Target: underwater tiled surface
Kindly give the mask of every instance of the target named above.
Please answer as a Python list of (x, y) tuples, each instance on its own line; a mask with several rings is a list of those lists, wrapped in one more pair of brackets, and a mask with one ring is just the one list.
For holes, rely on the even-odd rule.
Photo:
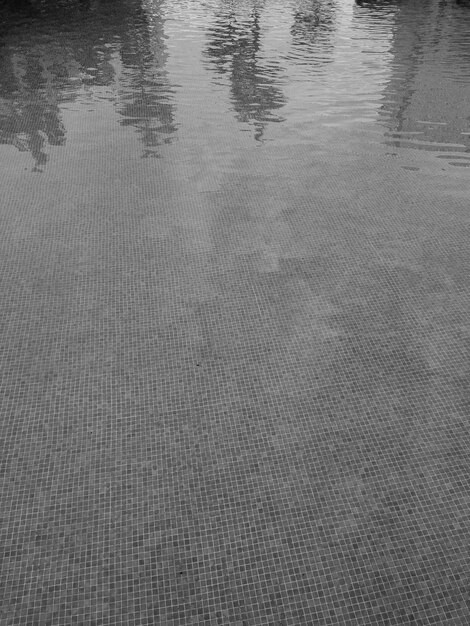
[[(1, 624), (297, 625), (302, 624), (468, 624), (470, 617), (468, 584), (470, 553), (468, 378), (468, 282), (465, 271), (468, 222), (464, 206), (448, 197), (445, 215), (428, 205), (423, 187), (419, 191), (420, 204), (403, 209), (407, 194), (416, 194), (408, 174), (382, 165), (384, 173), (396, 178), (399, 199), (381, 198), (382, 185), (356, 205), (329, 200), (328, 180), (312, 202), (302, 177), (303, 192), (289, 193), (291, 201), (267, 199), (247, 172), (235, 187), (192, 197), (170, 185), (165, 193), (147, 182), (143, 192), (154, 208), (136, 214), (123, 185), (108, 205), (100, 205), (100, 182), (59, 219), (56, 209), (33, 201), (57, 181), (52, 173), (29, 181), (3, 210), (2, 249), (2, 536)], [(198, 211), (210, 211), (218, 218), (209, 227), (211, 245), (197, 243)], [(186, 202), (195, 213), (191, 236), (184, 232), (175, 210)], [(358, 175), (373, 165), (368, 162), (349, 166), (358, 192), (369, 183)], [(262, 228), (273, 234), (264, 248), (254, 240)], [(280, 167), (273, 149), (271, 168)], [(375, 201), (387, 206), (378, 214)]]
[[(177, 63), (164, 70), (167, 56), (184, 54), (163, 29), (177, 28), (159, 15), (159, 3), (118, 0), (116, 12), (105, 2), (81, 3), (79, 11), (94, 10), (85, 30), (80, 12), (76, 28), (66, 22), (50, 37), (47, 13), (38, 40), (25, 20), (10, 36), (1, 31), (1, 50), (0, 149), (0, 625), (317, 626), (470, 625), (470, 293), (468, 169), (452, 167), (432, 154), (392, 146), (377, 124), (324, 128), (286, 116), (285, 127), (269, 110), (283, 113), (282, 80), (258, 83), (252, 64), (261, 54), (254, 44), (264, 32), (255, 13), (246, 39), (242, 22), (224, 35), (225, 13), (218, 14), (201, 55), (224, 77), (226, 56), (234, 56), (230, 107), (205, 85), (199, 65), (170, 85)], [(325, 3), (323, 38), (330, 57), (337, 5)], [(398, 14), (393, 55), (413, 62)], [(294, 41), (316, 35), (298, 10), (293, 31)], [(389, 106), (401, 69), (385, 86)], [(238, 124), (253, 122), (250, 134), (230, 125), (228, 110)], [(421, 77), (421, 100), (428, 104), (429, 82)], [(462, 121), (453, 108), (452, 133), (458, 133)], [(419, 110), (419, 88), (407, 98)], [(190, 30), (188, 60), (198, 34)]]

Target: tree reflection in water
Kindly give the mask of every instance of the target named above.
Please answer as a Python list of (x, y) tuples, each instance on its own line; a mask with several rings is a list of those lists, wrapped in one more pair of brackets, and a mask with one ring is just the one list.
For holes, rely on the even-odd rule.
[[(117, 108), (121, 116), (121, 124), (136, 127), (146, 148), (144, 155), (154, 154), (156, 146), (168, 141), (168, 135), (176, 130), (173, 120), (173, 107), (164, 69), (166, 58), (163, 42), (163, 28), (156, 2), (137, 0), (48, 0), (24, 0), (7, 2), (0, 7), (0, 144), (15, 146), (18, 150), (30, 152), (34, 159), (34, 171), (42, 171), (49, 159), (48, 146), (60, 146), (66, 143), (66, 132), (61, 115), (61, 105), (84, 97), (83, 88), (88, 88), (87, 97), (93, 97), (93, 88), (115, 84), (119, 79)], [(122, 78), (117, 79), (115, 65), (117, 55), (123, 68)]]
[[(291, 30), (292, 42), (294, 49), (299, 47), (303, 49), (301, 59), (311, 65), (318, 66), (323, 64), (332, 60), (332, 55), (334, 47), (333, 36), (335, 30), (336, 4), (334, 0), (301, 0), (296, 7), (294, 15), (294, 20)], [(305, 47), (309, 47), (309, 54), (305, 56)]]
[(172, 141), (171, 135), (178, 129), (174, 121), (173, 91), (168, 82), (165, 68), (167, 57), (164, 41), (163, 21), (159, 2), (148, 2), (137, 12), (122, 37), (121, 58), (124, 70), (121, 98), (120, 112), (123, 117), (121, 124), (127, 126), (134, 126), (138, 131), (145, 148), (143, 157), (159, 157), (157, 147)]
[(253, 125), (255, 130), (254, 136), (257, 141), (262, 141), (267, 123), (283, 121), (282, 117), (272, 112), (284, 106), (286, 99), (279, 85), (282, 69), (278, 62), (264, 58), (262, 47), (262, 29), (260, 23), (261, 8), (257, 3), (247, 15), (227, 9), (219, 11), (214, 22), (208, 32), (209, 41), (205, 49), (204, 53), (218, 73), (229, 77), (231, 97), (238, 121)]
[[(56, 50), (45, 50), (43, 46), (29, 40), (26, 36), (18, 38), (20, 31), (19, 23), (26, 22), (38, 15), (39, 7), (26, 0), (17, 3), (8, 2), (3, 5), (0, 22), (0, 144), (12, 145), (21, 151), (30, 151), (35, 161), (34, 171), (40, 171), (49, 159), (46, 149), (47, 144), (56, 146), (65, 144), (65, 130), (60, 115), (57, 94), (53, 86), (54, 76), (54, 69), (59, 67), (59, 56)], [(16, 46), (10, 43), (10, 30), (16, 35)]]

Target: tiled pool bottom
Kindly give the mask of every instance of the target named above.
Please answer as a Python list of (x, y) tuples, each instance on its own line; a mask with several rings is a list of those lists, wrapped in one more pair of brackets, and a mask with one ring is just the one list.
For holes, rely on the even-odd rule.
[(387, 156), (345, 155), (337, 167), (327, 162), (313, 175), (307, 157), (267, 147), (261, 164), (255, 147), (225, 178), (197, 193), (166, 163), (136, 161), (133, 182), (90, 168), (82, 177), (58, 163), (40, 175), (7, 168), (10, 193), (2, 210), (2, 231), (1, 471), (2, 625), (126, 624), (252, 626), (439, 624), (470, 624), (470, 435), (468, 394), (469, 226), (464, 175), (408, 170)]
[(313, 626), (470, 625), (470, 316), (470, 223), (468, 183), (470, 140), (470, 11), (453, 0), (352, 1), (325, 0), (0, 0), (0, 626)]

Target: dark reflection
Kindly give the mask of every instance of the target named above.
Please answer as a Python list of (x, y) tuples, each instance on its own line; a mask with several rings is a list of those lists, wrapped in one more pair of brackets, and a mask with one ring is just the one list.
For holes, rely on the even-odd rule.
[(355, 0), (356, 4), (362, 7), (366, 7), (379, 10), (379, 11), (385, 7), (390, 6), (396, 6), (398, 0)]
[(70, 10), (74, 11), (89, 8), (94, 0), (3, 0), (2, 5), (3, 12), (17, 13), (32, 17), (40, 15), (52, 14), (62, 10)]
[(319, 66), (332, 60), (332, 54), (334, 49), (333, 36), (335, 30), (336, 4), (335, 0), (303, 0), (296, 8), (294, 15), (294, 22), (291, 28), (292, 42), (294, 52), (298, 50), (300, 63), (307, 65)]
[(163, 22), (157, 2), (148, 3), (147, 11), (142, 6), (122, 38), (121, 58), (124, 68), (122, 103), (119, 109), (123, 117), (122, 124), (135, 127), (139, 132), (145, 148), (144, 157), (159, 157), (156, 147), (172, 141), (172, 135), (177, 129), (174, 119), (173, 91), (168, 83), (165, 67), (167, 56), (164, 44)]
[[(393, 66), (394, 71), (384, 93), (385, 101), (380, 110), (380, 115), (392, 132), (399, 132), (406, 129), (406, 112), (411, 102), (415, 89), (415, 79), (423, 57), (424, 32), (419, 26), (418, 16), (414, 15), (411, 23), (400, 31), (394, 29), (392, 48), (394, 53)], [(387, 0), (381, 2), (361, 3), (360, 6), (366, 7), (372, 11), (374, 18), (380, 18), (381, 13), (390, 15), (390, 9), (394, 10), (394, 27), (400, 22), (399, 14), (403, 12), (403, 7), (395, 1)]]
[(261, 49), (262, 41), (262, 33), (260, 23), (260, 6), (254, 6), (249, 15), (239, 15), (234, 11), (224, 11), (217, 14), (215, 22), (208, 31), (209, 41), (204, 53), (218, 73), (229, 76), (230, 81), (231, 97), (239, 122), (252, 124), (255, 129), (255, 140), (262, 141), (267, 122), (282, 122), (282, 117), (272, 114), (275, 110), (280, 109), (286, 102), (285, 96), (279, 86), (281, 67), (276, 61), (264, 59)]
[[(113, 85), (119, 80), (117, 91), (121, 95), (122, 105), (118, 105), (124, 124), (137, 126), (148, 154), (174, 130), (172, 109), (163, 69), (165, 60), (162, 22), (153, 0), (25, 0), (2, 3), (0, 19), (0, 144), (12, 145), (22, 151), (29, 151), (35, 160), (34, 171), (41, 171), (50, 157), (48, 147), (65, 145), (66, 133), (61, 114), (61, 105), (84, 97), (93, 100), (94, 89)], [(124, 66), (123, 75), (118, 79), (115, 74), (118, 65)]]
[(355, 19), (364, 19), (387, 14), (393, 9), (393, 33), (390, 50), (392, 57), (390, 78), (384, 89), (383, 103), (380, 110), (381, 120), (388, 130), (386, 143), (392, 146), (437, 151), (449, 154), (452, 165), (470, 165), (466, 156), (451, 157), (450, 153), (468, 152), (469, 139), (463, 133), (468, 130), (467, 107), (465, 103), (470, 97), (468, 78), (470, 74), (470, 14), (455, 3), (442, 0), (424, 0), (418, 3), (410, 0), (403, 0), (399, 2), (365, 3), (355, 9)]
[(14, 55), (0, 54), (0, 144), (10, 144), (22, 151), (29, 151), (34, 158), (36, 171), (40, 171), (49, 158), (45, 148), (47, 144), (55, 146), (63, 145), (65, 141), (65, 131), (60, 115), (57, 95), (51, 87), (45, 71), (47, 64), (40, 54), (26, 51)]

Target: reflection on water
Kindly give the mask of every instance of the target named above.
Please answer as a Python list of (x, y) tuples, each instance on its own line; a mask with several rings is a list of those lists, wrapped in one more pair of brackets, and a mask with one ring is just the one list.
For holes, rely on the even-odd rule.
[(145, 148), (144, 156), (160, 157), (156, 148), (163, 143), (170, 143), (172, 134), (177, 128), (174, 122), (174, 106), (172, 102), (172, 91), (168, 84), (165, 68), (167, 54), (165, 50), (163, 24), (160, 7), (157, 3), (148, 3), (142, 7), (138, 7), (132, 20), (128, 22), (127, 27), (121, 38), (120, 55), (123, 67), (121, 90), (121, 102), (118, 108), (124, 118), (120, 124), (134, 126), (138, 131)]
[(155, 147), (169, 141), (168, 136), (176, 130), (173, 120), (173, 106), (164, 71), (165, 55), (163, 24), (153, 1), (150, 10), (138, 0), (133, 1), (121, 0), (114, 2), (95, 0), (87, 2), (76, 0), (57, 2), (26, 1), (3, 6), (3, 28), (1, 32), (0, 74), (0, 142), (31, 153), (35, 162), (34, 171), (41, 171), (49, 158), (48, 147), (64, 145), (67, 137), (60, 105), (73, 102), (79, 109), (92, 111), (92, 101), (101, 98), (116, 103), (120, 116), (119, 123), (136, 128), (145, 147), (144, 156), (156, 155)]
[[(26, 34), (29, 30), (28, 19), (32, 20), (36, 16), (37, 10), (24, 1), (17, 4), (5, 5), (3, 11), (16, 9), (15, 14), (3, 14), (0, 45), (0, 143), (15, 145), (19, 150), (31, 152), (35, 162), (35, 169), (39, 171), (48, 159), (45, 145), (63, 145), (65, 138), (65, 131), (58, 106), (59, 98), (57, 83), (61, 76), (65, 65), (60, 47), (52, 43), (46, 51), (40, 42), (32, 41)], [(9, 31), (5, 17), (10, 17), (13, 26), (16, 17), (20, 23), (24, 22), (24, 27), (12, 32), (17, 36), (11, 45), (12, 37), (8, 37)]]
[(444, 0), (434, 1), (428, 0), (424, 2), (377, 3), (359, 2), (354, 14), (355, 20), (378, 20), (393, 12), (393, 26), (390, 50), (389, 78), (383, 92), (383, 103), (379, 111), (381, 121), (388, 129), (385, 140), (387, 144), (396, 148), (409, 148), (444, 153), (438, 157), (447, 159), (452, 166), (470, 166), (470, 158), (464, 155), (469, 151), (468, 132), (468, 108), (470, 59), (468, 53), (470, 46), (470, 13), (462, 7)]
[(282, 68), (276, 60), (262, 59), (262, 34), (260, 25), (262, 6), (255, 5), (250, 11), (237, 12), (232, 3), (227, 9), (217, 12), (215, 20), (208, 29), (208, 42), (205, 53), (218, 73), (229, 76), (232, 100), (239, 122), (253, 124), (255, 131), (255, 140), (261, 140), (266, 123), (272, 121), (282, 121), (282, 117), (274, 115), (273, 111), (282, 107), (286, 100), (279, 85)]
[[(408, 149), (427, 150), (459, 167), (470, 165), (466, 155), (470, 144), (468, 112), (470, 73), (470, 12), (467, 5), (441, 0), (368, 1), (326, 0), (225, 0), (209, 2), (152, 0), (26, 0), (2, 3), (0, 29), (0, 143), (31, 153), (36, 171), (42, 171), (54, 148), (64, 146), (68, 140), (64, 112), (73, 102), (76, 111), (96, 113), (98, 101), (106, 101), (114, 107), (116, 126), (135, 131), (144, 147), (143, 156), (161, 156), (177, 135), (183, 140), (190, 127), (181, 125), (178, 112), (192, 106), (187, 94), (197, 94), (198, 102), (204, 101), (205, 113), (220, 121), (220, 98), (225, 89), (229, 103), (224, 112), (227, 141), (231, 141), (232, 126), (228, 122), (234, 114), (241, 130), (252, 130), (256, 141), (285, 137), (330, 145), (329, 133), (343, 129), (343, 144), (355, 127), (382, 133), (382, 141), (395, 150)], [(201, 71), (212, 77), (208, 84)], [(171, 66), (177, 55), (180, 66)]]
[(65, 131), (59, 111), (57, 95), (53, 90), (48, 89), (47, 79), (45, 74), (49, 67), (39, 53), (30, 49), (23, 52), (18, 51), (11, 55), (2, 55), (0, 62), (0, 87), (2, 95), (0, 99), (0, 143), (14, 145), (21, 151), (30, 151), (35, 161), (35, 169), (39, 170), (49, 160), (45, 149), (46, 142), (50, 145), (63, 145), (65, 138)]
[[(247, 0), (25, 0), (0, 7), (0, 108), (2, 312), (2, 471), (6, 577), (1, 624), (315, 624), (398, 623), (400, 617), (424, 624), (448, 614), (450, 598), (465, 608), (468, 561), (456, 558), (467, 538), (468, 439), (455, 448), (468, 426), (469, 275), (466, 169), (470, 142), (470, 10), (451, 1)], [(434, 580), (431, 573), (443, 564), (448, 581)], [(409, 613), (399, 613), (397, 599), (407, 598)]]
[(337, 8), (335, 0), (303, 0), (294, 10), (294, 19), (291, 30), (293, 52), (299, 63), (306, 65), (318, 67), (326, 63), (331, 62), (334, 49), (335, 20)]

